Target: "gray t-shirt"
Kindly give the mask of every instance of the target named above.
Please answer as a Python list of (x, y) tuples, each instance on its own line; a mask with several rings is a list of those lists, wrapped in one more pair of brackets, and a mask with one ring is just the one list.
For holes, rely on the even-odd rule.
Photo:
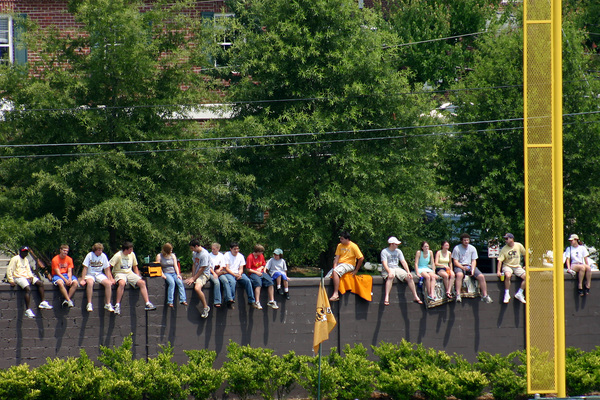
[(384, 248), (381, 252), (380, 256), (382, 263), (385, 261), (387, 262), (388, 268), (400, 268), (399, 263), (405, 259), (401, 250), (397, 249), (392, 251), (388, 248)]
[(270, 258), (267, 263), (266, 265), (266, 269), (269, 273), (272, 276), (275, 272), (280, 271), (278, 272), (283, 272), (287, 271), (286, 261), (282, 257), (278, 260), (274, 258)]
[(478, 259), (477, 251), (475, 247), (469, 244), (466, 249), (461, 243), (453, 248), (452, 254), (452, 258), (458, 261), (461, 265), (471, 265), (472, 261)]
[(172, 254), (169, 258), (164, 257), (162, 253), (159, 253), (159, 258), (163, 273), (164, 273), (175, 274), (174, 261)]
[(198, 272), (199, 268), (206, 267), (203, 272), (206, 276), (210, 277), (210, 267), (209, 269), (210, 261), (210, 257), (208, 252), (206, 249), (202, 248), (200, 252), (193, 252), (194, 276)]

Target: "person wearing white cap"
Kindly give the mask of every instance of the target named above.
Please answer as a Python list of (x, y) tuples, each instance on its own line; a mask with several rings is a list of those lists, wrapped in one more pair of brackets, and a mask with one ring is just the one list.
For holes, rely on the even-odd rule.
[(423, 304), (417, 293), (412, 274), (411, 274), (407, 263), (402, 252), (398, 247), (401, 243), (396, 237), (393, 236), (388, 239), (388, 247), (383, 249), (380, 254), (382, 265), (383, 265), (382, 276), (385, 280), (385, 292), (384, 305), (388, 306), (390, 304), (389, 299), (389, 295), (393, 284), (394, 278), (406, 282), (413, 295), (413, 301), (419, 304)]
[[(578, 295), (583, 296), (590, 293), (591, 282), (591, 267), (588, 258), (589, 254), (586, 248), (580, 245), (578, 235), (572, 234), (569, 238), (571, 245), (565, 250), (567, 270), (569, 272), (574, 271), (578, 276)], [(586, 280), (586, 285), (583, 287), (584, 276)]]
[(524, 268), (521, 265), (521, 257), (525, 257), (526, 251), (524, 247), (521, 243), (515, 242), (513, 233), (506, 233), (504, 237), (506, 244), (501, 250), (498, 258), (497, 271), (497, 276), (500, 277), (503, 272), (506, 279), (504, 279), (505, 291), (503, 302), (505, 304), (509, 303), (511, 297), (509, 291), (511, 278), (513, 274), (522, 279), (520, 287), (514, 297), (522, 303), (526, 303), (524, 295), (526, 273)]

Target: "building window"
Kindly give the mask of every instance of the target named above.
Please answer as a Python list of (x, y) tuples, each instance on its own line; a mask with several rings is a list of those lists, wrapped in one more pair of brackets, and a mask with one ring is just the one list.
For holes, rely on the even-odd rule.
[(13, 22), (11, 16), (0, 15), (0, 63), (14, 63), (13, 44)]
[(224, 66), (228, 64), (228, 56), (227, 51), (233, 44), (235, 33), (231, 26), (231, 23), (227, 20), (234, 17), (235, 13), (223, 13), (203, 12), (202, 16), (210, 25), (214, 33), (214, 42), (219, 45), (221, 49), (215, 54), (211, 54), (212, 63), (213, 63), (215, 67)]

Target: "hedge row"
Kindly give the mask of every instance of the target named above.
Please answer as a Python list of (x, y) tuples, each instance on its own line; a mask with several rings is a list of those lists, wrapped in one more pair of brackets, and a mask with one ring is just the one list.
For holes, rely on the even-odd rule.
[[(48, 359), (46, 364), (34, 369), (24, 364), (0, 371), (0, 399), (27, 399), (61, 400), (71, 399), (94, 400), (122, 400), (206, 399), (215, 397), (215, 392), (223, 386), (225, 393), (235, 395), (243, 400), (256, 396), (268, 400), (285, 398), (297, 384), (303, 387), (313, 399), (317, 397), (318, 357), (298, 356), (293, 351), (281, 357), (274, 355), (272, 350), (239, 345), (232, 342), (228, 345), (227, 360), (219, 371), (212, 367), (217, 353), (206, 350), (191, 350), (185, 352), (189, 359), (186, 365), (172, 363), (173, 349), (165, 345), (157, 357), (147, 360), (133, 358), (131, 337), (127, 337), (120, 347), (110, 348), (102, 347), (98, 360), (103, 366), (95, 366), (83, 350), (78, 358)], [(451, 356), (444, 352), (403, 341), (398, 344), (382, 343), (371, 348), (379, 361), (371, 361), (366, 348), (359, 344), (353, 347), (346, 346), (342, 357), (335, 349), (322, 359), (321, 389), (323, 398), (344, 400), (369, 399), (375, 391), (383, 393), (393, 399), (409, 399), (414, 396), (435, 400), (444, 400), (450, 396), (464, 400), (474, 399), (489, 391), (496, 400), (513, 400), (526, 397), (525, 351), (513, 352), (507, 356), (493, 355), (483, 352), (478, 355), (478, 361), (472, 364), (459, 355)], [(585, 352), (571, 348), (567, 351), (567, 386), (569, 395), (580, 395), (600, 390), (600, 346), (593, 351)]]

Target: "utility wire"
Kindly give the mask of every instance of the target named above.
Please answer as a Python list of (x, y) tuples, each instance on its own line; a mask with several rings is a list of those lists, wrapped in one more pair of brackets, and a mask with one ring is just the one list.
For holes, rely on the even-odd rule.
[(447, 37), (432, 39), (419, 41), (400, 44), (394, 45), (387, 45), (382, 47), (383, 49), (390, 48), (401, 47), (418, 44), (427, 43), (445, 40), (453, 39), (463, 37), (478, 35), (484, 33), (488, 32), (486, 31), (481, 31), (479, 32), (470, 33), (466, 34), (458, 35)]
[[(379, 137), (325, 140), (289, 143), (280, 143), (237, 145), (232, 145), (205, 147), (177, 148), (165, 149), (123, 151), (120, 154), (129, 155), (152, 154), (158, 153), (208, 150), (234, 150), (252, 148), (257, 148), (287, 146), (287, 147), (304, 145), (370, 141), (385, 140), (391, 140), (409, 138), (424, 138), (446, 136), (456, 138), (477, 133), (493, 134), (498, 132), (513, 131), (514, 135), (525, 128), (522, 126), (501, 128), (482, 129), (471, 131), (437, 132), (412, 135), (378, 136)], [(0, 159), (46, 158), (57, 157), (68, 157), (101, 156), (115, 153), (104, 151), (106, 152), (77, 153), (43, 154), (0, 156)], [(582, 122), (563, 123), (563, 126), (582, 124), (600, 123), (600, 121), (580, 121)], [(578, 113), (572, 115), (581, 115)]]

